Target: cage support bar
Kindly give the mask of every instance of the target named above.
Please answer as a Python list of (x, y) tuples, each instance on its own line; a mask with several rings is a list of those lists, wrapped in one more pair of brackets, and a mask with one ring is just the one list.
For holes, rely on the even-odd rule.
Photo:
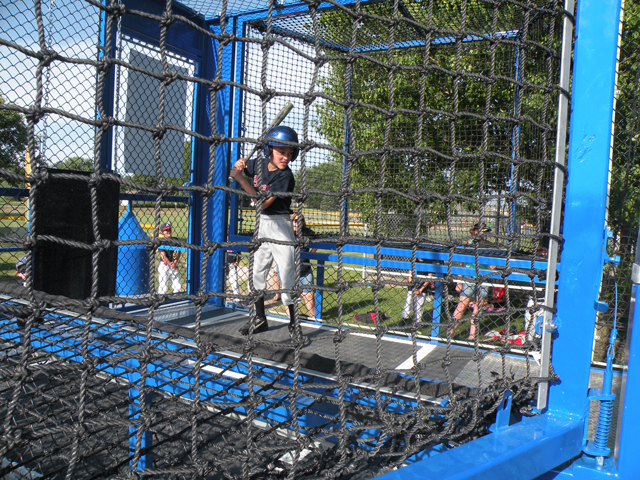
[[(562, 54), (560, 76), (560, 86), (565, 91), (560, 92), (558, 102), (558, 119), (555, 160), (558, 166), (564, 166), (566, 159), (565, 151), (566, 147), (566, 136), (568, 112), (568, 97), (565, 92), (569, 91), (571, 65), (571, 55), (573, 28), (573, 21), (566, 15), (563, 21)], [(548, 262), (544, 306), (555, 307), (555, 272), (557, 267), (558, 247), (557, 237), (559, 236), (563, 201), (562, 200), (565, 174), (561, 168), (556, 167), (554, 177), (553, 195), (550, 232), (553, 236), (549, 239), (548, 252)], [(551, 310), (545, 308), (542, 333), (541, 352), (540, 377), (547, 377), (549, 373), (551, 350), (551, 341), (553, 333), (547, 326), (551, 323), (553, 314)], [(548, 393), (548, 382), (541, 382), (538, 387), (537, 409), (542, 410), (547, 407)], [(565, 8), (566, 12), (574, 12), (575, 6), (574, 0), (565, 0)]]
[(380, 480), (435, 480), (490, 479), (507, 478), (511, 480), (535, 478), (579, 454), (584, 424), (583, 420), (561, 418), (547, 414), (537, 417), (526, 418), (517, 424), (424, 460), (379, 477)]

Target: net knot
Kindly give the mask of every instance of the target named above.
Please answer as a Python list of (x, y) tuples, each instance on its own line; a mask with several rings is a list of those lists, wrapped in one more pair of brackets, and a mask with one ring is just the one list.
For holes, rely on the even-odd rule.
[(36, 187), (40, 185), (40, 184), (48, 181), (49, 179), (49, 173), (48, 169), (38, 169), (34, 171), (32, 171), (30, 184), (31, 182), (32, 188), (35, 184)]
[(99, 74), (104, 75), (108, 74), (110, 70), (112, 63), (112, 59), (105, 55), (97, 62), (96, 68)]
[(111, 246), (111, 241), (107, 239), (99, 239), (101, 240), (96, 240), (93, 244), (93, 250), (96, 251), (103, 252), (110, 248)]
[(315, 65), (319, 68), (323, 66), (329, 61), (329, 57), (325, 55), (319, 55), (314, 61)]
[(118, 17), (125, 15), (127, 11), (126, 6), (123, 4), (113, 4), (104, 8), (106, 9), (106, 10), (108, 14), (113, 16)]
[(307, 106), (313, 104), (313, 103), (317, 97), (317, 95), (313, 93), (309, 92), (307, 92), (304, 94), (303, 101), (304, 105)]
[(193, 300), (194, 305), (197, 307), (204, 307), (207, 303), (208, 299), (208, 295), (204, 294), (198, 293), (194, 299)]
[(216, 191), (215, 187), (212, 185), (208, 184), (204, 186), (199, 188), (198, 191), (199, 191), (202, 198), (206, 200), (210, 198)]
[(31, 235), (27, 235), (23, 243), (23, 250), (25, 251), (29, 251), (35, 248), (37, 244), (37, 240), (32, 236)]
[(273, 89), (265, 89), (265, 90), (259, 93), (259, 96), (264, 103), (268, 102), (276, 96), (277, 92)]
[(156, 295), (150, 305), (151, 309), (151, 311), (155, 311), (156, 310), (168, 300), (167, 295), (161, 294), (156, 294)]
[(275, 39), (272, 37), (265, 37), (261, 42), (261, 49), (264, 51), (269, 49), (275, 43)]
[(175, 19), (173, 15), (169, 12), (165, 11), (160, 18), (159, 23), (160, 28), (167, 28), (171, 26), (174, 23)]
[(30, 374), (29, 373), (26, 367), (22, 365), (20, 365), (15, 367), (13, 378), (14, 382), (20, 382), (21, 379), (26, 377)]
[(216, 251), (220, 246), (221, 245), (216, 242), (209, 242), (207, 245), (207, 256), (212, 257)]
[(33, 302), (31, 305), (31, 310), (33, 317), (34, 318), (38, 319), (37, 318), (41, 317), (43, 312), (45, 308), (45, 304), (42, 302)]
[(161, 140), (166, 132), (167, 128), (165, 125), (161, 124), (156, 124), (153, 129), (152, 132), (152, 137), (155, 139), (153, 140), (157, 139)]
[(98, 174), (100, 173), (93, 172), (90, 176), (89, 180), (88, 181), (88, 186), (91, 188), (97, 187), (101, 184), (103, 180), (102, 175)]
[(208, 137), (207, 142), (211, 145), (218, 146), (226, 142), (226, 136), (223, 134), (212, 134), (212, 135)]
[(336, 332), (333, 337), (333, 341), (335, 344), (340, 343), (345, 339), (348, 333), (345, 329), (340, 331), (336, 331)]
[(170, 84), (178, 79), (178, 74), (175, 70), (170, 70), (165, 72), (163, 80), (163, 83), (165, 86)]
[(53, 50), (49, 49), (44, 49), (37, 53), (37, 57), (40, 61), (41, 66), (48, 67), (52, 61), (58, 58), (58, 53)]
[(147, 244), (147, 251), (155, 251), (161, 244), (160, 239), (156, 237), (152, 237)]
[(174, 186), (163, 181), (158, 185), (158, 186), (160, 190), (160, 195), (165, 197), (170, 195), (170, 194), (174, 192)]
[(100, 127), (102, 131), (106, 131), (114, 127), (116, 122), (115, 118), (111, 116), (105, 116), (100, 118)]
[(342, 293), (348, 291), (350, 287), (349, 288), (349, 283), (345, 282), (341, 282), (337, 284), (336, 283), (335, 289), (336, 293)]

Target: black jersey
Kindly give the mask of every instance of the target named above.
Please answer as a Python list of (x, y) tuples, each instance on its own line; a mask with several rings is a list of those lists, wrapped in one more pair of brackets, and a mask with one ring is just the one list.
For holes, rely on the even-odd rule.
[[(248, 160), (246, 168), (244, 172), (251, 179), (253, 187), (258, 191), (269, 191), (276, 194), (276, 198), (267, 208), (262, 211), (262, 214), (273, 215), (289, 214), (293, 213), (290, 207), (291, 203), (292, 197), (288, 196), (284, 197), (277, 196), (277, 192), (294, 192), (295, 182), (293, 174), (289, 166), (284, 170), (269, 171), (267, 167), (268, 161), (262, 158)], [(262, 185), (258, 185), (257, 165), (262, 165)]]
[(157, 250), (164, 252), (169, 262), (173, 262), (177, 256), (179, 252), (175, 250), (171, 249), (167, 247), (161, 247)]

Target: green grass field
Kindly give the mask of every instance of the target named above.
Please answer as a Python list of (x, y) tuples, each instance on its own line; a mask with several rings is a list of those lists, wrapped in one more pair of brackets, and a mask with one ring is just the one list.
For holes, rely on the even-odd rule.
[[(353, 324), (354, 315), (374, 309), (374, 295), (370, 286), (354, 286), (343, 293), (341, 303), (342, 322)], [(391, 328), (403, 325), (401, 314), (407, 291), (406, 287), (390, 285), (377, 292), (378, 309), (387, 315), (386, 325)], [(5, 238), (15, 238), (18, 242), (11, 244), (5, 242), (5, 246), (20, 246), (19, 240), (26, 238), (28, 224), (23, 220), (10, 217), (18, 217), (24, 214), (24, 205), (15, 203), (5, 209), (5, 218), (0, 220), (0, 227)], [(173, 224), (174, 238), (186, 241), (188, 229), (188, 213), (187, 208), (163, 208), (158, 223), (169, 221)], [(20, 252), (2, 252), (0, 256), (0, 279), (4, 281), (18, 281), (15, 272), (15, 261), (23, 254)], [(335, 292), (325, 291), (324, 296), (322, 317), (325, 322), (337, 324), (339, 319), (338, 298)], [(153, 227), (156, 222), (154, 207), (134, 207), (134, 212), (139, 223), (144, 227)], [(342, 283), (354, 284), (363, 282), (361, 269), (342, 269)], [(325, 262), (325, 287), (335, 287), (337, 282), (336, 276), (337, 262)], [(327, 228), (334, 228), (331, 223), (337, 220), (337, 215), (324, 212), (314, 211), (308, 213), (308, 218), (317, 218), (324, 222)], [(422, 321), (427, 324), (419, 333), (428, 335), (430, 331), (429, 323), (432, 317), (432, 302), (426, 301)], [(466, 321), (462, 322), (457, 331), (456, 337), (464, 338), (468, 335), (470, 312), (467, 311)], [(186, 284), (186, 268), (187, 256), (184, 252), (180, 261), (180, 275), (183, 288)], [(498, 326), (492, 324), (496, 318), (486, 317), (479, 331), (495, 330)], [(516, 295), (512, 300), (514, 308), (523, 308), (526, 303), (526, 297), (519, 299)], [(524, 317), (521, 315), (516, 318), (512, 318), (511, 323), (521, 329), (524, 324)], [(284, 316), (285, 312), (281, 304), (273, 304), (271, 311)], [(247, 292), (248, 278), (240, 278), (241, 290)], [(240, 264), (248, 268), (248, 256), (242, 255)], [(302, 301), (300, 308), (301, 313), (308, 314)], [(126, 214), (126, 207), (121, 207), (120, 216)], [(154, 234), (152, 229), (146, 229), (148, 235)], [(440, 336), (445, 335), (445, 329), (441, 328)], [(156, 254), (156, 272), (159, 259)], [(334, 253), (326, 250), (318, 253)], [(403, 281), (402, 277), (397, 277), (396, 281)], [(154, 288), (157, 289), (157, 279)]]

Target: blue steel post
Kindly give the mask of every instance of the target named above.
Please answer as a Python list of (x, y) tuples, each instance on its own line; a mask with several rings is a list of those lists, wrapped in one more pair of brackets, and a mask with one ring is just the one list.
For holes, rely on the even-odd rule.
[[(242, 89), (234, 89), (232, 98), (233, 104), (233, 118), (231, 136), (238, 138), (242, 137), (244, 133), (242, 126), (242, 111), (243, 93)], [(242, 85), (244, 78), (244, 60), (246, 52), (245, 43), (241, 41), (241, 45), (235, 47), (233, 54), (235, 61), (234, 81)], [(236, 195), (230, 195), (230, 205), (228, 225), (229, 235), (237, 235), (238, 231), (238, 214), (241, 196)], [(234, 33), (239, 36), (245, 35), (245, 22), (234, 18), (233, 21), (234, 29)], [(231, 161), (240, 158), (240, 144), (234, 143), (231, 150)], [(235, 180), (232, 184), (237, 187)]]
[[(322, 317), (323, 301), (323, 290), (315, 290), (315, 319), (319, 321)], [(316, 275), (317, 276), (316, 283), (320, 287), (324, 286), (325, 260), (317, 260), (317, 264)]]
[(640, 308), (637, 308), (640, 278), (640, 267), (637, 253), (632, 276), (633, 281), (631, 303), (631, 310), (628, 327), (627, 349), (625, 353), (621, 403), (618, 442), (616, 452), (618, 471), (620, 479), (632, 478), (640, 472), (640, 460), (637, 454), (638, 444), (638, 432), (640, 428), (640, 376)]
[[(227, 228), (228, 194), (222, 190), (218, 190), (209, 198), (208, 215), (206, 219), (207, 230), (210, 242), (222, 243), (227, 241)], [(210, 89), (210, 94), (216, 94), (215, 102), (211, 102), (215, 107), (215, 111), (209, 113), (210, 122), (216, 126), (211, 130), (218, 135), (230, 136), (231, 89), (228, 85), (216, 91)], [(222, 48), (222, 55), (218, 56), (219, 48), (219, 41), (211, 39), (211, 71), (215, 72), (214, 78), (220, 70), (221, 80), (231, 80), (233, 73), (233, 49), (231, 44)], [(217, 249), (207, 262), (206, 291), (213, 292), (224, 292), (224, 277), (223, 250)], [(209, 160), (215, 162), (215, 168), (212, 181), (213, 185), (227, 186), (229, 171), (229, 144), (225, 143), (218, 146), (215, 151), (215, 158)], [(211, 25), (210, 29), (214, 34), (221, 35), (221, 29), (219, 25)], [(223, 305), (223, 299), (219, 297), (214, 297), (211, 302), (217, 305)]]
[[(199, 194), (190, 191), (190, 196), (188, 208), (188, 235), (187, 240), (189, 244), (200, 244), (201, 240), (199, 225), (201, 225), (202, 199)], [(194, 87), (194, 105), (192, 122), (194, 131), (199, 132), (205, 135), (210, 135), (206, 119), (206, 90), (198, 82)], [(200, 284), (199, 267), (201, 256), (200, 252), (187, 251), (187, 266), (186, 277), (187, 293), (192, 294), (198, 291)], [(200, 172), (196, 172), (197, 166), (202, 164), (204, 142), (193, 136), (190, 157), (190, 168), (189, 185), (201, 185)], [(198, 78), (202, 77), (203, 67), (202, 57), (196, 64), (195, 77)], [(204, 40), (201, 36), (200, 40), (204, 58), (206, 49)]]
[[(96, 111), (96, 119), (113, 117), (115, 80), (115, 65), (112, 64), (104, 79), (103, 92), (98, 92), (102, 97), (102, 111)], [(107, 30), (107, 16), (105, 12), (101, 10), (101, 16), (99, 38), (99, 46), (98, 57), (100, 61), (105, 56), (111, 58), (115, 58), (116, 54), (117, 32), (116, 24), (111, 24), (111, 38), (106, 38)], [(103, 132), (100, 138), (100, 168), (108, 172), (112, 172), (112, 159), (113, 127)], [(109, 2), (106, 0), (102, 0), (105, 7)]]
[(618, 29), (621, 5), (621, 0), (580, 0), (578, 4), (573, 70), (572, 103), (568, 157), (568, 173), (563, 230), (564, 240), (562, 256), (562, 270), (558, 285), (557, 310), (555, 321), (558, 331), (553, 348), (553, 367), (561, 380), (549, 389), (549, 411), (568, 416), (582, 416), (585, 409), (589, 378), (596, 313), (593, 303), (597, 300), (603, 264), (601, 256), (607, 196), (608, 174), (617, 51)]
[[(206, 142), (194, 137), (193, 141), (190, 182), (193, 186), (200, 186), (205, 184), (207, 179), (208, 159), (209, 148)], [(194, 93), (194, 130), (202, 135), (211, 136), (208, 112), (208, 92), (206, 86), (196, 82)], [(200, 194), (192, 192), (189, 205), (189, 214), (188, 239), (189, 243), (197, 245), (202, 242), (201, 228), (202, 224), (203, 199)], [(196, 77), (201, 78), (212, 78), (215, 72), (211, 42), (202, 34), (199, 39), (201, 51), (200, 58), (196, 65)], [(202, 256), (201, 252), (189, 252), (189, 259), (187, 271), (187, 279), (188, 293), (193, 294), (200, 289), (200, 272)]]
[[(432, 314), (432, 318), (431, 337), (435, 338), (439, 336), (440, 331), (440, 327), (435, 325), (441, 323), (443, 293), (444, 287), (443, 283), (439, 282), (435, 282), (434, 298), (433, 303)], [(432, 343), (436, 343), (439, 341), (434, 339)]]

